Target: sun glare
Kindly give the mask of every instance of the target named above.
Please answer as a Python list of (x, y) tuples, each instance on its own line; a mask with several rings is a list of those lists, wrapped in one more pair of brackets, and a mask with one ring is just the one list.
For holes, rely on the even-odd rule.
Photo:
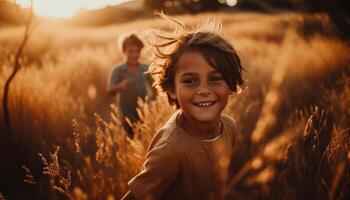
[[(110, 5), (117, 4), (128, 0), (33, 0), (33, 8), (35, 15), (56, 18), (67, 18), (71, 17), (77, 13), (81, 9), (96, 9), (104, 7)], [(26, 7), (30, 7), (30, 0), (17, 0), (16, 2), (20, 4), (21, 6)]]

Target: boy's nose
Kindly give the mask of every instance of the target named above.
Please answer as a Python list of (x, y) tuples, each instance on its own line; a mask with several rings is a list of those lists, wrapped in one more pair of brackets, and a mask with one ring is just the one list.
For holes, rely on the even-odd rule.
[(211, 90), (207, 87), (200, 87), (199, 89), (198, 87), (197, 94), (200, 95), (205, 96), (211, 94)]

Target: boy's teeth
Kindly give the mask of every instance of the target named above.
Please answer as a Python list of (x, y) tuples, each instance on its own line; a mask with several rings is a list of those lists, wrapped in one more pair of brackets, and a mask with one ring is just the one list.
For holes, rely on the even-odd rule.
[(203, 107), (205, 107), (209, 106), (213, 104), (213, 102), (203, 102), (199, 103), (196, 103), (196, 105)]

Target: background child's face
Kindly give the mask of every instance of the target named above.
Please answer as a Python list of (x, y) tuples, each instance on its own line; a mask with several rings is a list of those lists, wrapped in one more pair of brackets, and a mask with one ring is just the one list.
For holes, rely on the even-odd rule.
[(139, 46), (135, 45), (129, 45), (125, 47), (124, 51), (123, 51), (126, 57), (128, 63), (131, 64), (137, 64), (140, 57), (141, 49)]
[(174, 80), (175, 88), (169, 91), (170, 97), (177, 100), (185, 116), (200, 122), (211, 122), (219, 119), (222, 111), (226, 105), (231, 92), (228, 85), (223, 78), (222, 74), (210, 65), (199, 52), (185, 52), (180, 56), (176, 66), (176, 71)]

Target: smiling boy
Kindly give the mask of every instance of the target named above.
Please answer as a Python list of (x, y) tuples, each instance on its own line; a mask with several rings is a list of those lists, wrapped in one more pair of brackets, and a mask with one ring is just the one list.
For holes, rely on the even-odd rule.
[[(191, 32), (183, 30), (183, 32), (175, 31), (180, 35), (172, 37), (163, 37), (169, 40), (155, 45), (158, 56), (155, 63), (162, 63), (151, 67), (158, 89), (167, 94), (169, 103), (179, 109), (155, 135), (151, 143), (141, 172), (134, 177), (128, 184), (130, 189), (123, 199), (176, 199), (187, 200), (223, 199), (225, 195), (225, 187), (228, 176), (228, 171), (234, 144), (234, 136), (237, 132), (234, 120), (228, 116), (222, 114), (230, 95), (237, 91), (237, 87), (244, 87), (244, 82), (242, 78), (242, 67), (238, 55), (230, 44), (220, 36), (212, 31), (204, 31), (196, 30)], [(161, 47), (166, 47), (172, 51), (167, 53), (161, 52)], [(217, 23), (215, 27), (221, 28), (221, 24)]]

